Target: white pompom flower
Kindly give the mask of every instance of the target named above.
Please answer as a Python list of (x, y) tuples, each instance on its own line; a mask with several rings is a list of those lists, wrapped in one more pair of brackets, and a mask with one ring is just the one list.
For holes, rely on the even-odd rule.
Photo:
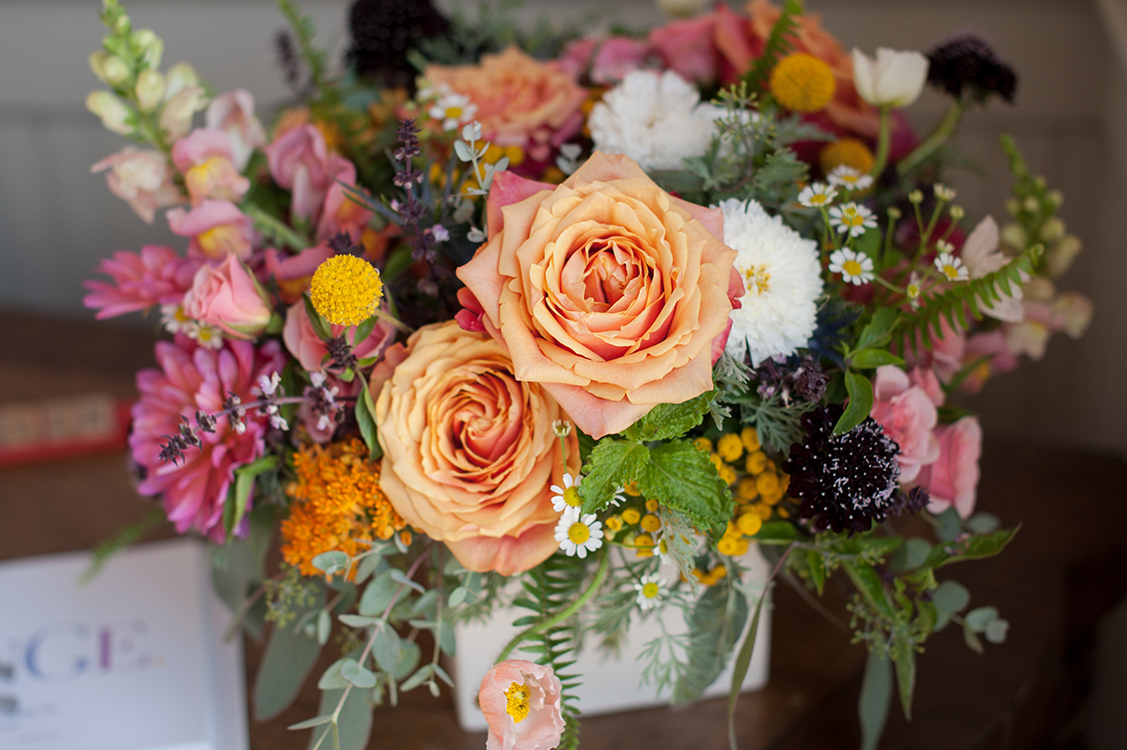
[(745, 353), (750, 355), (752, 367), (771, 357), (790, 354), (806, 344), (816, 327), (816, 301), (824, 289), (816, 241), (806, 239), (784, 224), (780, 218), (771, 216), (757, 203), (730, 199), (719, 204), (724, 216), (724, 243), (737, 250), (735, 265), (745, 284), (745, 294), (740, 299), (741, 307), (731, 312), (732, 327), (726, 347), (729, 354), (742, 359)]
[(715, 121), (725, 110), (701, 103), (698, 90), (672, 71), (660, 72), (640, 70), (628, 74), (619, 85), (604, 94), (602, 101), (593, 108), (588, 123), (596, 150), (608, 153), (625, 154), (645, 170), (682, 168), (685, 158), (700, 156), (707, 151), (715, 131)]

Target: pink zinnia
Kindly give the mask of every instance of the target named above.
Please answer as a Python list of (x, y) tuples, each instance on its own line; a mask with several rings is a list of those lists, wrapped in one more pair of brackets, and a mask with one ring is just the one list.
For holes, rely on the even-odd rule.
[(181, 534), (191, 527), (219, 542), (226, 536), (221, 521), (234, 470), (263, 456), (267, 417), (247, 409), (243, 433), (236, 432), (226, 417), (219, 417), (214, 433), (198, 433), (203, 448), (188, 448), (181, 463), (162, 463), (158, 457), (168, 435), (178, 434), (182, 415), (194, 426), (196, 410), (216, 415), (231, 392), (245, 404), (257, 399), (251, 390), (259, 376), (281, 371), (286, 360), (277, 341), (270, 341), (257, 350), (249, 342), (230, 340), (218, 351), (200, 347), (182, 335), (173, 342), (158, 341), (154, 350), (160, 369), (140, 370), (136, 380), (142, 397), (132, 408), (133, 430), (129, 440), (134, 460), (147, 474), (138, 489), (143, 495), (162, 495), (166, 513)]
[(104, 319), (147, 309), (157, 304), (166, 305), (180, 304), (185, 292), (191, 287), (193, 278), (202, 261), (197, 258), (182, 258), (171, 248), (155, 245), (145, 245), (139, 254), (124, 250), (114, 253), (113, 258), (103, 259), (96, 271), (110, 277), (112, 282), (90, 280), (83, 283), (90, 292), (83, 300), (85, 307), (98, 310), (97, 319)]

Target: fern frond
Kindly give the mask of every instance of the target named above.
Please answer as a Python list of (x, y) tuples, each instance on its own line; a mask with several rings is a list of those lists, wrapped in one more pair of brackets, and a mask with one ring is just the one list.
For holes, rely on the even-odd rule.
[(779, 61), (793, 49), (792, 38), (798, 33), (798, 24), (796, 18), (803, 14), (803, 0), (785, 0), (781, 14), (766, 41), (762, 55), (743, 78), (753, 94), (762, 94), (766, 92), (770, 74)]
[(941, 321), (945, 318), (952, 329), (966, 329), (968, 325), (967, 314), (968, 309), (975, 319), (982, 319), (980, 308), (999, 301), (1002, 297), (1012, 295), (1015, 287), (1021, 288), (1023, 274), (1030, 274), (1036, 261), (1043, 249), (1040, 244), (1027, 249), (996, 272), (953, 287), (943, 293), (926, 298), (914, 314), (902, 316), (893, 336), (893, 340), (902, 339), (905, 346), (917, 353), (921, 341), (926, 348), (931, 349), (931, 332), (937, 337), (941, 337)]
[(302, 13), (293, 0), (278, 0), (278, 6), (292, 29), (297, 39), (301, 55), (310, 70), (312, 84), (319, 98), (323, 96), (326, 89), (328, 64), (328, 56), (326, 52), (316, 46), (315, 41), (316, 30), (313, 21), (309, 16)]

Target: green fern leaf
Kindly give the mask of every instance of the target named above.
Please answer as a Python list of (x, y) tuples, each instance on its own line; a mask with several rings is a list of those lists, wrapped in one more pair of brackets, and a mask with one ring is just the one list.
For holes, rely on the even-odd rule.
[(796, 35), (798, 28), (796, 17), (801, 16), (803, 11), (803, 0), (786, 0), (779, 18), (767, 39), (762, 55), (744, 77), (750, 91), (756, 94), (764, 94), (767, 90), (767, 84), (771, 73), (780, 60), (788, 54), (793, 48), (792, 38)]

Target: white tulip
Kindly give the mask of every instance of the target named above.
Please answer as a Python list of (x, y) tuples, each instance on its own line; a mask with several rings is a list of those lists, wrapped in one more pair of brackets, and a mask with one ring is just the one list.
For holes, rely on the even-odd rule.
[(929, 62), (926, 56), (916, 51), (898, 51), (886, 48), (878, 48), (875, 61), (855, 47), (852, 54), (855, 86), (860, 96), (872, 106), (901, 108), (912, 104), (920, 95), (927, 78)]

